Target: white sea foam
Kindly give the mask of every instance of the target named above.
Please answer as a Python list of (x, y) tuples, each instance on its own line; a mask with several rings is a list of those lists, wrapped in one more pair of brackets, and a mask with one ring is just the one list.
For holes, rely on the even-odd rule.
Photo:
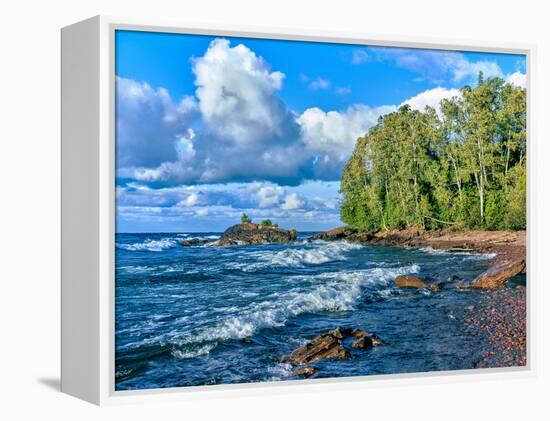
[(268, 374), (269, 372), (271, 376), (270, 380), (280, 380), (287, 377), (291, 376), (293, 371), (293, 366), (287, 363), (280, 363), (276, 365), (267, 368)]
[(205, 240), (210, 241), (204, 245), (212, 245), (216, 244), (220, 237), (219, 235), (195, 236), (191, 236), (190, 234), (177, 234), (176, 237), (167, 237), (155, 240), (149, 238), (142, 242), (132, 243), (133, 244), (116, 243), (116, 247), (122, 249), (129, 251), (148, 251), (159, 252), (164, 250), (173, 248), (178, 246), (180, 241), (185, 240)]
[(312, 244), (309, 244), (302, 248), (289, 248), (274, 253), (266, 251), (255, 252), (250, 254), (256, 261), (251, 263), (241, 262), (235, 262), (231, 264), (231, 267), (249, 272), (269, 267), (302, 267), (306, 265), (316, 265), (335, 261), (339, 261), (347, 259), (347, 252), (353, 250), (362, 248), (363, 246), (345, 241), (329, 242), (319, 241)]
[(459, 256), (464, 257), (468, 259), (475, 260), (489, 260), (495, 257), (497, 255), (494, 253), (479, 253), (467, 251), (452, 251), (437, 249), (435, 249), (430, 246), (420, 248), (420, 250), (427, 253), (438, 255), (455, 256)]
[(144, 242), (129, 244), (117, 243), (115, 247), (129, 251), (150, 251), (159, 252), (163, 250), (175, 247), (179, 244), (175, 239), (171, 238), (163, 238), (159, 240), (146, 239)]
[(171, 351), (172, 356), (178, 359), (184, 359), (195, 358), (195, 357), (208, 354), (210, 351), (216, 347), (215, 343), (211, 344), (208, 344), (188, 350), (183, 350), (175, 349)]
[(146, 273), (155, 270), (155, 268), (154, 267), (146, 266), (122, 266), (117, 268), (117, 270), (120, 270), (127, 273), (134, 274)]
[(387, 286), (397, 275), (416, 273), (420, 270), (418, 264), (394, 269), (380, 268), (352, 271), (332, 272), (315, 275), (295, 276), (296, 280), (309, 281), (309, 286), (292, 289), (285, 293), (278, 294), (274, 300), (255, 303), (244, 309), (240, 309), (235, 313), (222, 319), (215, 325), (200, 331), (176, 339), (174, 343), (179, 346), (187, 346), (205, 343), (210, 343), (233, 339), (242, 339), (250, 336), (260, 329), (283, 326), (288, 319), (302, 314), (326, 311), (336, 312), (353, 310), (362, 294), (364, 289), (372, 288), (374, 293), (381, 287)]
[(480, 254), (482, 253), (478, 254), (471, 254), (466, 258), (473, 260), (490, 260), (496, 257), (496, 253), (486, 253)]

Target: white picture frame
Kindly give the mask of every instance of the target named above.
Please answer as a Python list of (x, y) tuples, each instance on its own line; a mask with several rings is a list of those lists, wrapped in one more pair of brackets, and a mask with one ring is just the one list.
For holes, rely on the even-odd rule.
[[(114, 31), (119, 29), (160, 32), (230, 36), (418, 48), (526, 54), (526, 65), (528, 101), (527, 131), (530, 154), (536, 153), (531, 137), (533, 94), (535, 90), (533, 67), (536, 51), (533, 45), (516, 45), (482, 42), (468, 43), (452, 40), (415, 39), (378, 37), (374, 35), (255, 28), (226, 25), (222, 27), (178, 24), (97, 16), (64, 28), (61, 32), (62, 56), (62, 318), (61, 390), (66, 393), (98, 405), (133, 402), (210, 397), (219, 394), (234, 396), (246, 394), (285, 393), (355, 387), (378, 387), (383, 384), (410, 384), (476, 380), (504, 376), (511, 378), (534, 375), (536, 362), (532, 344), (534, 331), (531, 326), (534, 312), (532, 297), (536, 290), (536, 284), (530, 276), (527, 294), (528, 346), (528, 366), (517, 368), (478, 369), (405, 375), (401, 374), (365, 377), (297, 380), (266, 383), (222, 385), (130, 391), (114, 391), (114, 247), (115, 205), (114, 44)], [(532, 209), (528, 206), (528, 221), (532, 221)], [(528, 245), (533, 244), (531, 233), (528, 229)], [(528, 252), (528, 275), (532, 266)], [(528, 201), (531, 183), (528, 179)], [(533, 173), (529, 163), (528, 174)]]

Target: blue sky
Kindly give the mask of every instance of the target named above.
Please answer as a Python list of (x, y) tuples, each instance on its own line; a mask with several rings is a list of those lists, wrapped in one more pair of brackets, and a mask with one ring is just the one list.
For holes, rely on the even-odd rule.
[(394, 110), (404, 102), (417, 109), (437, 105), (441, 99), (459, 95), (458, 87), (475, 83), (480, 69), (487, 76), (496, 76), (525, 87), (525, 56), (514, 55), (389, 48), (336, 44), (156, 33), (132, 31), (116, 31), (117, 119), (117, 232), (192, 231), (221, 231), (238, 220), (241, 213), (246, 212), (255, 220), (269, 218), (283, 226), (303, 230), (321, 230), (341, 224), (338, 215), (338, 181), (343, 167), (353, 148), (355, 139), (375, 124), (379, 116)]

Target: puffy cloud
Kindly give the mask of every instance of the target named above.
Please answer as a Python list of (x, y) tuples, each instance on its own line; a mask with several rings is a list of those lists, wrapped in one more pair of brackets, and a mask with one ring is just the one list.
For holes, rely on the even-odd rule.
[(267, 185), (269, 186), (264, 186), (260, 187), (257, 193), (259, 200), (259, 208), (265, 208), (272, 207), (279, 204), (280, 201), (285, 192), (283, 188), (279, 186), (271, 186)]
[(435, 109), (439, 112), (439, 104), (442, 99), (449, 99), (453, 97), (460, 97), (461, 95), (460, 90), (456, 89), (449, 89), (438, 87), (420, 93), (404, 101), (401, 105), (408, 104), (412, 109), (422, 111), (428, 106), (429, 106)]
[(526, 74), (524, 74), (518, 71), (514, 72), (514, 73), (507, 75), (506, 80), (506, 82), (521, 88), (526, 89), (527, 85), (527, 79)]
[(334, 111), (326, 112), (318, 108), (307, 109), (297, 120), (300, 124), (303, 138), (307, 148), (311, 151), (321, 153), (325, 161), (340, 162), (346, 160), (353, 149), (356, 139), (366, 133), (370, 127), (374, 125), (381, 115), (396, 110), (394, 106), (369, 107), (364, 105), (355, 105), (342, 112)]
[(192, 191), (180, 204), (187, 207), (191, 207), (196, 205), (199, 201), (199, 197), (197, 193), (193, 192)]
[[(344, 164), (353, 150), (356, 139), (366, 133), (378, 120), (380, 116), (398, 109), (395, 105), (372, 107), (364, 105), (354, 105), (342, 110), (324, 110), (312, 107), (299, 114), (292, 112), (278, 96), (286, 75), (271, 68), (267, 62), (243, 44), (231, 45), (227, 39), (216, 39), (209, 46), (203, 55), (192, 60), (192, 69), (195, 75), (196, 97), (184, 97), (182, 101), (176, 103), (165, 89), (154, 89), (146, 84), (121, 78), (117, 79), (117, 176), (158, 187), (182, 184), (208, 184), (217, 183), (267, 181), (286, 186), (296, 186), (308, 179), (339, 180)], [(418, 50), (378, 49), (376, 57), (389, 57), (401, 66), (420, 72), (430, 63), (437, 69), (460, 78), (485, 65), (481, 62), (471, 64), (461, 53)], [(438, 87), (419, 94), (404, 101), (415, 109), (423, 109), (428, 105), (436, 107), (440, 100), (458, 94), (458, 90)], [(264, 208), (283, 204), (285, 195), (275, 190), (266, 189), (256, 193), (257, 201)], [(321, 78), (313, 80), (304, 77), (304, 83), (311, 82), (316, 89), (329, 88), (330, 82)], [(343, 95), (349, 92), (349, 88), (339, 87), (334, 92)], [(368, 49), (364, 48), (357, 56), (365, 59)], [(187, 200), (188, 194), (180, 196), (179, 202)]]
[(321, 78), (322, 77), (318, 77), (318, 78), (312, 81), (309, 85), (310, 89), (315, 91), (317, 90), (328, 89), (331, 85), (331, 84), (330, 80)]
[(188, 124), (195, 118), (197, 109), (196, 101), (192, 97), (186, 96), (178, 103), (174, 102), (166, 89), (154, 89), (146, 83), (141, 83), (128, 79), (117, 77), (116, 82), (116, 125), (117, 147), (117, 164), (118, 168), (148, 166), (155, 166), (167, 161), (178, 159), (176, 143), (180, 136), (185, 136)]
[(280, 207), (284, 210), (294, 210), (296, 209), (301, 208), (305, 205), (305, 201), (303, 198), (299, 197), (297, 193), (291, 193), (285, 197), (284, 201)]
[(193, 71), (196, 77), (195, 84), (197, 88), (196, 93), (204, 122), (220, 139), (237, 143), (256, 143), (269, 140), (275, 137), (281, 138), (288, 133), (288, 128), (292, 126), (292, 115), (283, 103), (274, 95), (282, 86), (284, 74), (277, 71), (271, 71), (269, 64), (243, 44), (231, 47), (228, 39), (216, 39), (211, 43), (204, 56), (194, 59), (193, 64)]

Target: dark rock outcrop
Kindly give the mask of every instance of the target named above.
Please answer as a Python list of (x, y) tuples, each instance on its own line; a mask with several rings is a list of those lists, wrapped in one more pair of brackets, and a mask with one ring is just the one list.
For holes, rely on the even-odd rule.
[(355, 339), (351, 345), (352, 349), (364, 349), (382, 344), (382, 341), (375, 335), (371, 335), (364, 331), (359, 329), (355, 329), (338, 327), (325, 334), (316, 337), (308, 343), (292, 352), (289, 356), (284, 359), (285, 362), (301, 367), (293, 371), (293, 374), (307, 376), (311, 375), (316, 371), (311, 371), (309, 364), (317, 361), (329, 359), (347, 359), (351, 358), (351, 353), (344, 347), (344, 341), (349, 338)]
[(328, 359), (347, 359), (351, 357), (350, 353), (341, 345), (341, 341), (336, 337), (329, 333), (327, 334), (318, 336), (304, 346), (297, 349), (291, 353), (287, 360), (288, 363), (295, 365), (305, 365), (316, 361)]
[(338, 240), (345, 239), (356, 232), (356, 230), (346, 226), (342, 226), (344, 227), (339, 227), (335, 228), (316, 234), (311, 237), (312, 240), (318, 240), (333, 241)]
[(419, 278), (414, 276), (406, 275), (408, 276), (400, 275), (402, 276), (397, 276), (395, 279), (395, 283), (397, 287), (404, 288), (425, 288), (427, 287), (426, 283)]
[(193, 246), (205, 244), (211, 242), (208, 240), (204, 239), (192, 238), (194, 239), (184, 240), (179, 243), (182, 246)]
[(252, 223), (242, 223), (230, 227), (224, 232), (219, 241), (220, 246), (228, 245), (245, 244), (279, 243), (287, 243), (296, 240), (297, 234), (297, 230), (287, 230), (272, 226), (264, 226)]

